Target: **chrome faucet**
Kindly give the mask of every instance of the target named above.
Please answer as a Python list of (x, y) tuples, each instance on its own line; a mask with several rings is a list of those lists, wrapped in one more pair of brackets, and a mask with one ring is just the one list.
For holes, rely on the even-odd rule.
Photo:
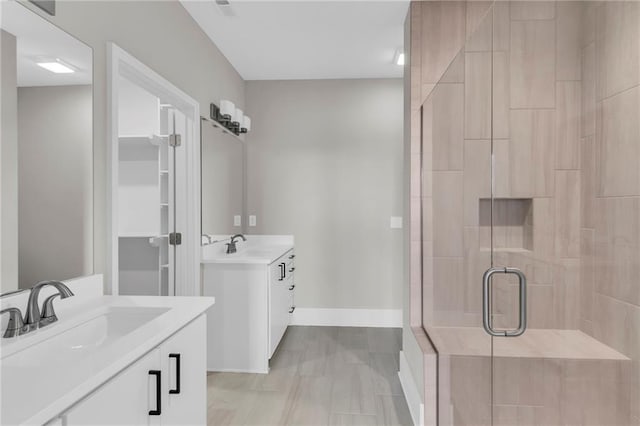
[(236, 245), (236, 238), (242, 238), (243, 241), (246, 241), (246, 238), (241, 234), (236, 234), (230, 238), (230, 243), (226, 243), (227, 249), (226, 253), (229, 254), (236, 253), (237, 250)]
[[(57, 317), (53, 308), (53, 300), (59, 296), (63, 299), (73, 296), (73, 293), (66, 285), (59, 281), (42, 281), (33, 286), (30, 293), (24, 322), (29, 332), (41, 327), (43, 327), (57, 321)], [(54, 286), (58, 292), (44, 300), (42, 313), (40, 312), (38, 304), (38, 297), (41, 289), (47, 286)]]
[(9, 314), (9, 320), (7, 324), (7, 327), (3, 336), (5, 338), (9, 338), (17, 336), (24, 334), (28, 332), (28, 328), (25, 326), (23, 318), (22, 313), (19, 308), (11, 307), (0, 311), (0, 314), (7, 313)]

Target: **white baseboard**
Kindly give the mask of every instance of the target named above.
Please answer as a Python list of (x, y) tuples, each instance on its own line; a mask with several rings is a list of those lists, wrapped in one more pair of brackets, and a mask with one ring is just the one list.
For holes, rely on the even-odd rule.
[(347, 309), (297, 308), (292, 316), (291, 325), (318, 326), (340, 326), (363, 327), (384, 327), (388, 328), (395, 327), (399, 328), (402, 327), (402, 310), (398, 309)]
[(398, 374), (401, 385), (413, 422), (415, 426), (424, 426), (424, 405), (421, 400), (418, 390), (410, 370), (405, 356), (402, 350), (400, 351), (399, 358), (399, 362), (400, 370)]

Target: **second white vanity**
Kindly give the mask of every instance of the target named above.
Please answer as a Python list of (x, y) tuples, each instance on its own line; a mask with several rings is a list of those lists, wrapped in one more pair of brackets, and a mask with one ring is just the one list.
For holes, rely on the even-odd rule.
[(216, 300), (215, 308), (207, 311), (207, 340), (208, 344), (207, 367), (208, 371), (268, 373), (270, 360), (290, 323), (291, 315), (295, 309), (295, 260), (293, 236), (263, 236), (247, 235), (247, 242), (239, 241), (237, 253), (227, 254), (224, 242), (202, 246), (202, 296), (213, 296)]

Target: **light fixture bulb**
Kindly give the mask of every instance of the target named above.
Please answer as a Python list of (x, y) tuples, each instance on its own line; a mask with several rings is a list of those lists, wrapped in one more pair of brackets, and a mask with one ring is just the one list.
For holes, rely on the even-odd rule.
[(249, 116), (245, 115), (242, 122), (241, 131), (244, 133), (246, 133), (251, 130), (251, 120)]
[(243, 119), (244, 115), (242, 110), (238, 108), (236, 108), (235, 113), (232, 120), (238, 127), (243, 123)]
[(229, 120), (234, 116), (236, 110), (235, 106), (231, 101), (227, 100), (221, 100), (220, 107), (220, 114)]
[(51, 72), (58, 74), (67, 74), (74, 73), (76, 70), (70, 65), (65, 63), (58, 59), (53, 60), (38, 60), (37, 65)]
[(405, 54), (403, 53), (398, 53), (396, 57), (396, 61), (395, 61), (398, 66), (404, 66), (405, 64)]

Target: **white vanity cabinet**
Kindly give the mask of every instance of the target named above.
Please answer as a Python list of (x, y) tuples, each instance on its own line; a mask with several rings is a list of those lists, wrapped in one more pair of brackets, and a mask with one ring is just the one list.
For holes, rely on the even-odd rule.
[(111, 425), (205, 425), (207, 405), (206, 398), (206, 346), (204, 338), (206, 334), (206, 323), (205, 316), (201, 315), (127, 368), (60, 416), (65, 426)]
[(254, 251), (250, 249), (233, 255), (222, 255), (209, 259), (203, 259), (202, 283), (204, 296), (212, 296), (216, 298), (216, 305), (207, 312), (208, 327), (207, 332), (207, 370), (215, 371), (262, 373), (269, 373), (269, 361), (276, 350), (290, 322), (294, 306), (294, 262), (295, 256), (292, 246), (279, 246), (277, 247), (262, 247)]

